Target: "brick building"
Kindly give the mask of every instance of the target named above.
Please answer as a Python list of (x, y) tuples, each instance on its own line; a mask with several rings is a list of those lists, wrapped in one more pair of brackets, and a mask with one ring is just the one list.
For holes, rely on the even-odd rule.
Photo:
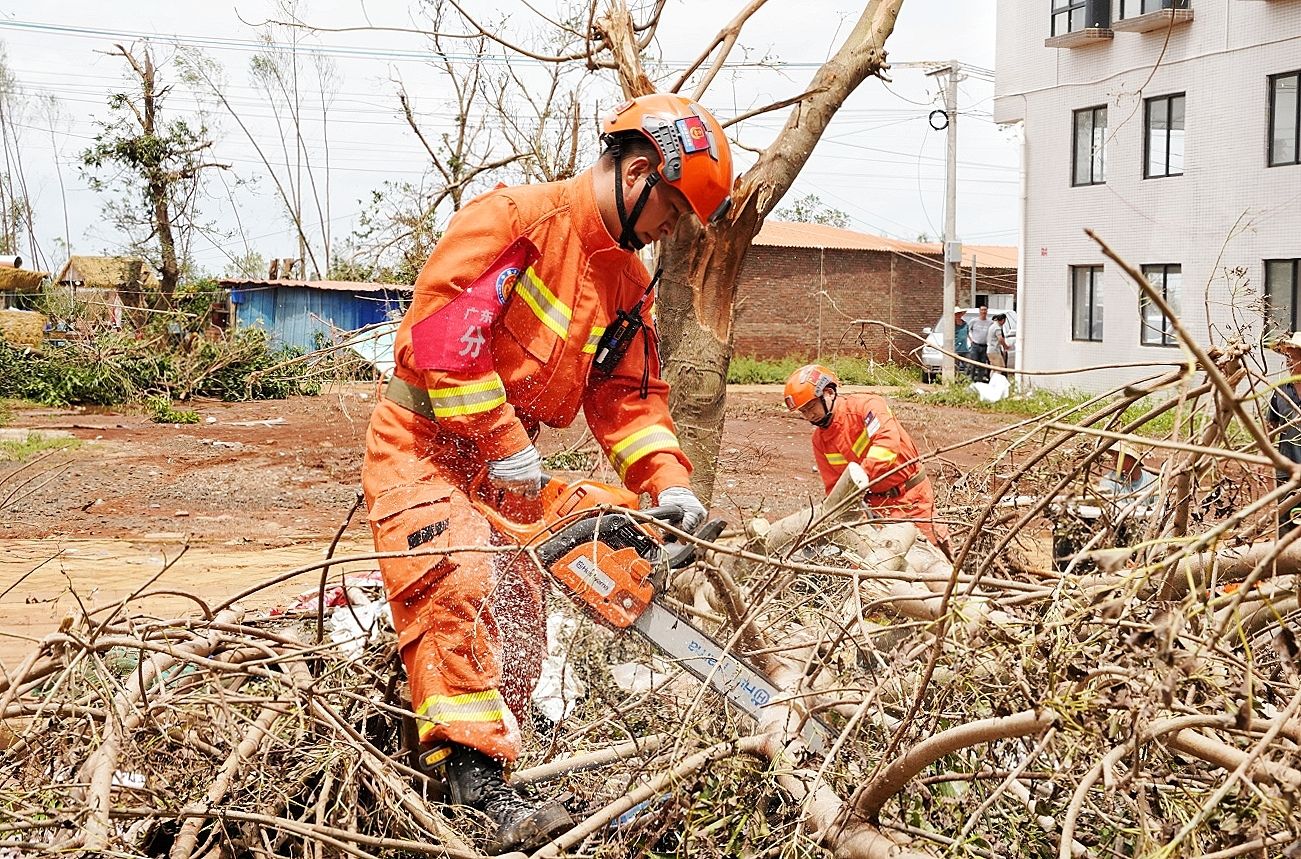
[[(942, 311), (944, 277), (940, 244), (909, 242), (818, 224), (781, 222), (769, 219), (754, 240), (741, 271), (734, 328), (734, 355), (760, 358), (854, 355), (905, 362), (922, 341), (878, 326), (852, 324), (855, 319), (876, 319), (920, 336), (923, 328), (935, 325)], [(1017, 248), (1002, 246), (965, 246), (957, 302), (961, 307), (985, 303), (992, 307), (1014, 307)], [(973, 256), (975, 263), (974, 297), (971, 274)]]

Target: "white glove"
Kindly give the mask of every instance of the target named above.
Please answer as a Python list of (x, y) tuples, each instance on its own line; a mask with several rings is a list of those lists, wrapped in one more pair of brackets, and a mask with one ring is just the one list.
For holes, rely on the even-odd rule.
[(679, 527), (684, 531), (691, 533), (706, 519), (707, 511), (703, 505), (688, 487), (669, 487), (660, 492), (657, 504), (664, 506), (678, 506), (684, 513)]
[(542, 477), (542, 459), (535, 446), (531, 445), (505, 458), (488, 462), (488, 479), (490, 484), (496, 488), (528, 496), (534, 496), (539, 493)]

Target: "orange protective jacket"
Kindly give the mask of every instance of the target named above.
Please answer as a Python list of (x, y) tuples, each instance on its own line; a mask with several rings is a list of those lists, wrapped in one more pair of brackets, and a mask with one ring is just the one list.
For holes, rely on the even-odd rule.
[[(500, 189), (475, 199), (456, 215), (417, 279), (414, 299), (396, 336), (396, 376), (429, 391), (440, 429), (472, 439), (485, 460), (499, 459), (525, 448), (539, 423), (558, 428), (571, 425), (581, 407), (595, 437), (630, 490), (657, 495), (664, 487), (689, 485), (689, 462), (680, 450), (667, 405), (668, 387), (659, 377), (657, 348), (647, 300), (644, 313), (650, 349), (638, 338), (613, 374), (600, 377), (589, 373), (597, 342), (618, 310), (630, 310), (646, 290), (650, 276), (636, 255), (618, 247), (597, 210), (590, 170), (568, 182)], [(505, 287), (505, 301), (487, 333), (494, 369), (470, 374), (446, 369), (416, 369), (412, 345), (412, 328), (455, 298), (518, 237), (528, 238), (540, 257)], [(647, 360), (650, 364), (648, 396), (642, 400), (640, 389)]]
[[(611, 374), (591, 370), (599, 338), (619, 310), (630, 311), (646, 291), (650, 278), (637, 256), (618, 247), (598, 213), (591, 171), (566, 182), (502, 189), (480, 196), (455, 215), (417, 280), (414, 297), (396, 336), (396, 376), (413, 390), (428, 393), (428, 417), (387, 397), (378, 403), (370, 421), (362, 480), (377, 551), (433, 550), (483, 546), (495, 538), (467, 498), (468, 485), (486, 463), (526, 448), (539, 425), (567, 426), (582, 409), (593, 434), (629, 489), (655, 495), (667, 487), (689, 485), (689, 463), (680, 449), (667, 404), (668, 386), (660, 380), (652, 320), (643, 309), (648, 339), (638, 338)], [(460, 551), (445, 555), (430, 554), (380, 560), (423, 742), (435, 746), (450, 740), (511, 761), (519, 752), (518, 718), (523, 715), (545, 651), (544, 583), (531, 563), (510, 563), (507, 556)]]
[(837, 395), (829, 425), (824, 428), (815, 428), (813, 436), (815, 459), (826, 490), (830, 491), (851, 461), (862, 465), (871, 483), (865, 500), (874, 513), (884, 519), (913, 521), (931, 543), (944, 547), (948, 540), (947, 528), (934, 520), (934, 493), (928, 477), (910, 487), (906, 485), (921, 472), (915, 444), (882, 397), (870, 394)]

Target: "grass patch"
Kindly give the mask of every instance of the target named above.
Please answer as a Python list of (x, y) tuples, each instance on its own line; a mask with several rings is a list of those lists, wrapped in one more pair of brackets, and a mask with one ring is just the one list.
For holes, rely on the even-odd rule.
[(910, 390), (897, 394), (898, 399), (925, 404), (966, 408), (987, 412), (1032, 417), (1055, 413), (1068, 420), (1067, 413), (1077, 409), (1086, 402), (1093, 399), (1094, 395), (1078, 391), (1059, 392), (1038, 388), (1024, 394), (1013, 394), (1003, 400), (991, 403), (982, 401), (969, 383), (943, 386), (931, 391)]
[(65, 449), (75, 449), (82, 444), (81, 440), (76, 438), (53, 438), (44, 436), (39, 433), (33, 432), (28, 434), (25, 440), (0, 441), (0, 461), (11, 462), (22, 462), (35, 455), (49, 451)]
[[(821, 363), (835, 373), (844, 384), (901, 387), (914, 385), (920, 382), (920, 371), (917, 367), (877, 362), (867, 359), (847, 357), (825, 358)], [(793, 357), (765, 360), (739, 356), (733, 358), (729, 364), (727, 381), (731, 384), (782, 384), (798, 368), (810, 362), (806, 358)]]
[[(965, 408), (978, 411), (1037, 418), (1051, 413), (1055, 419), (1068, 423), (1082, 419), (1085, 415), (1105, 408), (1109, 400), (1095, 400), (1096, 395), (1076, 390), (1058, 391), (1036, 388), (1024, 394), (1015, 393), (996, 403), (983, 402), (969, 384), (955, 384), (928, 391), (916, 387), (892, 394), (894, 398), (923, 404)], [(1173, 408), (1152, 418), (1134, 430), (1134, 434), (1152, 438), (1198, 438), (1212, 419), (1203, 406), (1189, 415), (1185, 410), (1182, 426), (1175, 428), (1179, 409)], [(1111, 421), (1104, 427), (1117, 431), (1141, 418), (1162, 403), (1162, 398), (1148, 396), (1128, 406), (1119, 418)], [(1228, 425), (1226, 432), (1230, 444), (1241, 446), (1249, 442), (1250, 436), (1235, 417)]]
[(164, 396), (153, 396), (146, 399), (145, 405), (153, 421), (157, 423), (168, 424), (198, 424), (201, 416), (195, 411), (174, 409), (170, 399)]

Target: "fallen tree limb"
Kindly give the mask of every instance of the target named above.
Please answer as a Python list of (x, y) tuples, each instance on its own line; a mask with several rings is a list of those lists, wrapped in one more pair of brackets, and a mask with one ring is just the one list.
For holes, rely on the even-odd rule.
[(1050, 711), (1036, 711), (1032, 710), (1001, 717), (979, 720), (948, 729), (918, 744), (886, 768), (852, 797), (850, 804), (853, 816), (869, 820), (877, 820), (882, 806), (920, 772), (938, 759), (966, 747), (1014, 737), (1031, 736), (1041, 733), (1055, 724), (1058, 716)]

